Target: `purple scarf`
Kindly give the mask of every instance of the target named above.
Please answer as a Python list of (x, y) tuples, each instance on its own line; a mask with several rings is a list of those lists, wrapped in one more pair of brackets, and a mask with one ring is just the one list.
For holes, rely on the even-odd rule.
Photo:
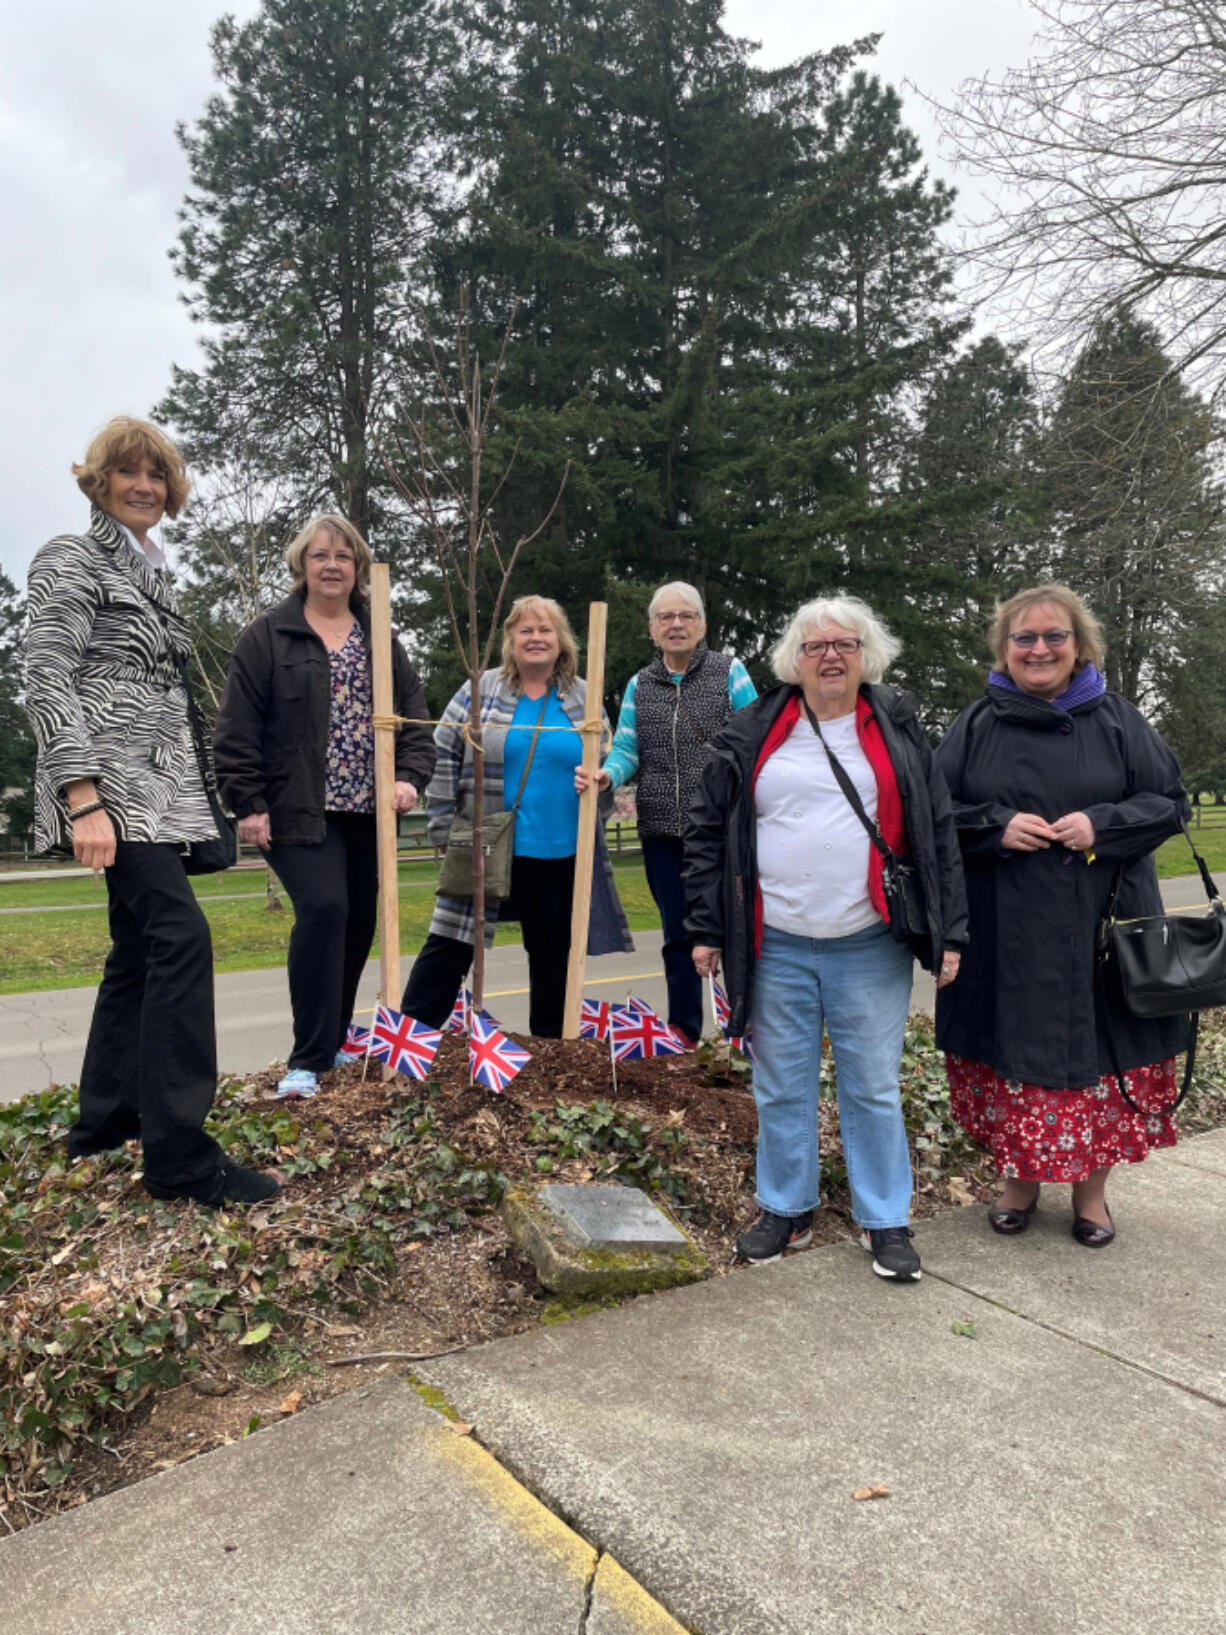
[[(1078, 672), (1074, 673), (1070, 684), (1065, 691), (1053, 699), (1040, 701), (1050, 703), (1056, 708), (1068, 711), (1101, 695), (1106, 689), (1106, 682), (1093, 663), (1088, 663)], [(1023, 696), (1035, 697), (1018, 686), (1007, 674), (993, 670), (988, 673), (988, 684), (1000, 687)]]

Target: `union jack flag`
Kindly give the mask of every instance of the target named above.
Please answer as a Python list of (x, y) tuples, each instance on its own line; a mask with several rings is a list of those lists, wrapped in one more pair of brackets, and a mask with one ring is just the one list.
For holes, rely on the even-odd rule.
[(584, 999), (581, 1004), (579, 1037), (603, 1040), (608, 1038), (610, 1027), (610, 1004), (606, 1002)]
[(685, 1047), (673, 1031), (656, 1012), (636, 1001), (641, 1008), (612, 1006), (611, 1037), (614, 1061), (637, 1060), (662, 1055), (683, 1053)]
[(530, 1053), (507, 1038), (488, 1015), (482, 1013), (473, 1017), (469, 1045), (470, 1072), (473, 1078), (493, 1091), (501, 1092), (531, 1059)]
[(756, 1061), (752, 1038), (752, 1029), (748, 1028), (743, 1036), (734, 1036), (729, 1032), (730, 1014), (730, 1004), (725, 991), (717, 980), (712, 976), (711, 981), (712, 1002), (716, 1020), (721, 1032), (730, 1045), (739, 1050), (752, 1062)]
[(472, 1000), (470, 991), (466, 988), (462, 988), (456, 1000), (446, 1024), (446, 1031), (464, 1033), (468, 1031)]
[(374, 1023), (371, 1033), (370, 1053), (386, 1063), (395, 1071), (401, 1071), (421, 1081), (426, 1078), (442, 1038), (441, 1032), (381, 1004), (376, 1009)]
[(370, 1031), (352, 1023), (348, 1028), (346, 1037), (340, 1048), (341, 1053), (351, 1058), (361, 1058), (367, 1054), (370, 1037)]

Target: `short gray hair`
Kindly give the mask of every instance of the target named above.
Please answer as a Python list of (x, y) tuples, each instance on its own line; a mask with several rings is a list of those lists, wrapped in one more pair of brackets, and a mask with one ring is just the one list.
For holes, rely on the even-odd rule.
[(680, 581), (673, 581), (660, 586), (653, 594), (648, 607), (649, 622), (655, 620), (660, 604), (667, 595), (673, 594), (682, 597), (697, 613), (705, 625), (705, 608), (701, 594), (692, 584)]
[(772, 663), (776, 676), (783, 682), (799, 683), (800, 677), (800, 649), (808, 630), (837, 626), (856, 631), (862, 641), (862, 678), (869, 683), (881, 682), (889, 666), (902, 650), (902, 645), (861, 598), (848, 595), (834, 595), (816, 598), (799, 608), (772, 654)]

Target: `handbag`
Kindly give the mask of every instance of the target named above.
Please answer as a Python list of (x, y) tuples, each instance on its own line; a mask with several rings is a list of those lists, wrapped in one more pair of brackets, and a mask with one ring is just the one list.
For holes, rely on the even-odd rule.
[[(482, 816), (482, 850), (484, 862), (486, 902), (502, 901), (510, 896), (516, 815), (526, 786), (549, 699), (548, 689), (543, 700), (514, 803), (511, 808)], [(475, 893), (473, 825), (470, 820), (457, 818), (452, 821), (435, 895), (469, 899)]]
[(190, 875), (220, 872), (235, 865), (238, 857), (238, 834), (236, 821), (222, 804), (207, 752), (204, 723), (188, 678), (186, 662), (175, 652), (175, 661), (186, 696), (190, 731), (206, 798), (217, 833), (215, 838), (190, 841), (184, 858), (185, 872)]
[(894, 940), (907, 947), (927, 970), (934, 968), (932, 939), (922, 885), (916, 868), (892, 850), (886, 842), (877, 823), (868, 817), (852, 780), (821, 734), (817, 719), (802, 695), (802, 704), (811, 726), (825, 752), (837, 782), (882, 859), (882, 880), (889, 920), (889, 927)]
[(1147, 1116), (1167, 1117), (1182, 1103), (1190, 1088), (1194, 1069), (1200, 1010), (1226, 1005), (1226, 911), (1216, 885), (1184, 824), (1180, 827), (1193, 853), (1209, 903), (1208, 912), (1198, 918), (1174, 912), (1119, 920), (1115, 912), (1122, 881), (1123, 867), (1117, 869), (1098, 934), (1098, 966), (1104, 980), (1111, 978), (1128, 1012), (1140, 1018), (1161, 1018), (1189, 1014), (1191, 1025), (1182, 1086), (1174, 1103), (1157, 1113), (1136, 1104), (1126, 1090), (1113, 1039), (1107, 1034), (1112, 1065), (1121, 1095), (1131, 1107)]

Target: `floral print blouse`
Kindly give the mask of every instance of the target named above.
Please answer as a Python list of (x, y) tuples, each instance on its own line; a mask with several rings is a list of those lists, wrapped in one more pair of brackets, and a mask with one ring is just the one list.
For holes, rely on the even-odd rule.
[(329, 650), (331, 673), (331, 703), (325, 791), (325, 810), (366, 813), (374, 812), (374, 762), (372, 686), (366, 646), (360, 625), (356, 620), (340, 651)]

